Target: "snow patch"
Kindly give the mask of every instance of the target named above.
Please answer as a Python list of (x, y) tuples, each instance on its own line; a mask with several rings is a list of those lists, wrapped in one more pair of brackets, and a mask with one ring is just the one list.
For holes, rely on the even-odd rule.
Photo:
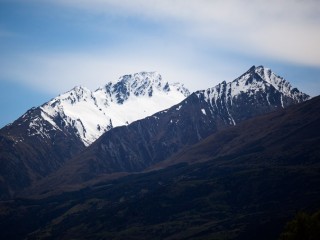
[(169, 108), (185, 99), (191, 93), (180, 83), (170, 84), (163, 81), (161, 75), (156, 72), (142, 72), (131, 75), (126, 75), (122, 77), (115, 83), (109, 83), (93, 92), (86, 88), (79, 86), (53, 99), (41, 107), (42, 112), (40, 116), (58, 130), (60, 125), (57, 121), (57, 116), (62, 116), (64, 122), (67, 127), (71, 127), (75, 129), (83, 143), (88, 146), (104, 133), (114, 127), (126, 125), (132, 122), (152, 115), (158, 112)]

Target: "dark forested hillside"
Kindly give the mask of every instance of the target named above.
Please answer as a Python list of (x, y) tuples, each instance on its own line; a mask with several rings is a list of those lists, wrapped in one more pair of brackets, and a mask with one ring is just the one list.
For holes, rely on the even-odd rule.
[(64, 193), (41, 199), (19, 199), (0, 203), (0, 213), (1, 239), (73, 239), (237, 239), (277, 239), (288, 221), (300, 210), (313, 211), (320, 209), (320, 157), (319, 150), (320, 138), (317, 126), (320, 124), (320, 96), (306, 102), (277, 112), (253, 119), (222, 131), (207, 138), (183, 153), (176, 155), (178, 164), (161, 170), (131, 175), (114, 180), (102, 182), (75, 192)]

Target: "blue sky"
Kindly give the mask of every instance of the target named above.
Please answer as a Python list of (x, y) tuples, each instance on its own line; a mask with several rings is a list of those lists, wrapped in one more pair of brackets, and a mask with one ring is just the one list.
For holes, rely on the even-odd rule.
[(263, 65), (270, 68), (279, 75), (284, 77), (301, 90), (313, 96), (320, 95), (320, 3), (316, 0), (272, 0), (268, 1), (230, 0), (160, 0), (0, 0), (0, 127), (16, 119), (31, 107), (40, 105), (61, 93), (67, 91), (77, 85), (82, 85), (94, 90), (110, 81), (116, 81), (121, 75), (143, 71), (158, 71), (165, 80), (172, 82), (181, 81), (192, 91), (214, 86), (223, 80), (230, 81), (239, 76), (253, 65)]

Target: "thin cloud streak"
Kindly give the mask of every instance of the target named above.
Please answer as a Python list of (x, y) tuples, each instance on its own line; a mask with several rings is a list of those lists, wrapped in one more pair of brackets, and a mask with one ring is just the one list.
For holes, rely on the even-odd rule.
[(168, 0), (155, 1), (145, 0), (138, 0), (134, 1), (124, 0), (93, 0), (89, 1), (81, 0), (59, 0), (55, 2), (64, 6), (76, 8), (80, 8), (101, 13), (108, 13), (112, 12), (121, 16), (132, 15), (138, 17), (143, 17), (155, 21), (161, 21), (165, 22), (176, 21), (186, 25), (183, 29), (188, 37), (195, 36), (204, 40), (211, 41), (224, 45), (224, 43), (230, 45), (230, 48), (242, 52), (247, 52), (251, 49), (252, 55), (265, 56), (294, 63), (316, 66), (320, 66), (320, 48), (317, 46), (320, 41), (320, 4), (315, 0), (300, 1), (296, 0), (288, 1), (282, 0), (261, 1), (263, 0), (251, 1), (246, 0), (242, 1), (233, 0), (227, 1), (218, 0), (214, 1), (202, 0), (178, 0), (174, 1)]
[[(133, 73), (140, 71), (156, 71), (160, 73), (165, 81), (172, 82), (183, 82), (189, 88), (193, 90), (203, 89), (215, 85), (222, 80), (219, 76), (211, 76), (210, 83), (208, 87), (208, 80), (204, 73), (196, 70), (186, 68), (183, 64), (179, 65), (173, 60), (164, 59), (160, 56), (154, 55), (153, 58), (149, 56), (142, 57), (142, 52), (138, 58), (136, 53), (128, 54), (123, 57), (109, 55), (107, 58), (104, 54), (95, 55), (83, 53), (84, 54), (65, 54), (61, 53), (59, 54), (38, 56), (34, 55), (24, 56), (26, 55), (16, 56), (14, 61), (3, 62), (0, 67), (0, 70), (5, 78), (10, 78), (31, 86), (35, 89), (53, 94), (63, 93), (77, 85), (81, 85), (87, 87), (93, 91), (111, 81), (116, 82), (121, 75)], [(14, 73), (9, 69), (15, 69)]]
[[(8, 52), (0, 57), (0, 78), (20, 82), (51, 93), (60, 93), (80, 84), (88, 87), (93, 90), (109, 81), (115, 81), (120, 75), (142, 71), (158, 71), (168, 81), (183, 81), (192, 91), (211, 87), (223, 80), (231, 81), (253, 64), (264, 64), (273, 60), (288, 64), (320, 67), (320, 49), (317, 45), (320, 41), (319, 21), (320, 17), (319, 4), (315, 1), (260, 1), (187, 0), (134, 0), (29, 0), (38, 8), (30, 16), (35, 21), (41, 20), (44, 14), (38, 14), (42, 7), (52, 6), (54, 14), (44, 21), (40, 29), (48, 29), (47, 35), (33, 27), (29, 22), (30, 36), (23, 36), (30, 41), (23, 47), (23, 39)], [(62, 31), (50, 31), (46, 23)], [(21, 44), (21, 52), (14, 52), (15, 47)], [(51, 41), (56, 32), (61, 34)], [(36, 38), (36, 42), (33, 46), (31, 40)], [(61, 7), (65, 11), (59, 11)], [(257, 61), (263, 59), (263, 63)]]

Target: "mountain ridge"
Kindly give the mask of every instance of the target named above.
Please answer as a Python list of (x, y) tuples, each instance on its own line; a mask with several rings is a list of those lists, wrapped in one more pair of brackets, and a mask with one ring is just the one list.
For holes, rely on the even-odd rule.
[[(129, 172), (142, 171), (152, 165), (162, 161), (186, 147), (194, 144), (213, 133), (253, 117), (307, 100), (309, 96), (298, 91), (286, 91), (291, 88), (284, 80), (273, 73), (262, 75), (266, 70), (262, 67), (252, 67), (246, 74), (230, 83), (224, 82), (214, 87), (190, 94), (181, 84), (169, 84), (163, 81), (161, 75), (155, 72), (150, 73), (144, 72), (121, 77), (117, 83), (109, 83), (93, 92), (88, 89), (79, 86), (70, 91), (55, 98), (37, 108), (33, 108), (12, 124), (0, 130), (1, 139), (0, 144), (0, 188), (2, 197), (9, 197), (26, 188), (40, 182), (50, 175), (59, 178), (52, 184), (56, 185), (62, 181), (66, 183), (76, 180), (77, 184), (88, 181), (102, 174), (117, 174), (121, 172)], [(137, 116), (143, 117), (147, 114), (158, 111), (160, 105), (175, 105), (141, 120)], [(277, 88), (264, 80), (268, 74), (280, 84)], [(116, 116), (128, 116), (132, 118), (117, 119), (109, 116), (112, 112)], [(232, 94), (232, 85), (236, 94)], [(178, 98), (185, 99), (180, 102)], [(235, 89), (240, 87), (242, 91)]]
[[(194, 164), (198, 162), (209, 161), (213, 159), (232, 159), (243, 158), (247, 156), (247, 164), (255, 164), (260, 160), (254, 155), (263, 155), (268, 161), (264, 164), (267, 166), (276, 162), (280, 165), (291, 165), (284, 156), (289, 155), (293, 164), (320, 164), (317, 157), (320, 156), (320, 151), (316, 145), (308, 144), (308, 141), (320, 142), (319, 136), (315, 130), (320, 122), (319, 110), (320, 95), (313, 98), (297, 105), (292, 105), (287, 108), (268, 113), (245, 121), (239, 124), (242, 126), (235, 126), (227, 128), (209, 136), (203, 140), (189, 148), (175, 154), (165, 161), (158, 164), (150, 168), (150, 171), (154, 169), (160, 169), (177, 164), (184, 163)], [(306, 157), (299, 159), (301, 152), (305, 152)], [(227, 165), (233, 165), (229, 161)], [(238, 164), (235, 159), (234, 165)], [(258, 164), (263, 165), (263, 161)]]
[[(153, 115), (125, 126), (121, 126), (107, 132), (80, 154), (71, 159), (60, 169), (40, 184), (44, 186), (49, 185), (63, 186), (83, 183), (104, 175), (126, 172), (132, 173), (142, 171), (165, 160), (183, 149), (196, 143), (212, 134), (239, 123), (250, 118), (284, 108), (296, 103), (302, 102), (310, 97), (302, 92), (297, 99), (290, 91), (280, 92), (256, 73), (262, 67), (253, 67), (245, 74), (228, 84), (224, 82), (212, 88), (195, 92), (181, 102), (168, 109), (159, 112)], [(231, 87), (233, 82), (247, 86), (246, 91), (240, 91), (236, 96), (232, 95)], [(284, 80), (278, 80), (285, 86), (277, 89), (292, 89)], [(48, 185), (45, 181), (51, 182)]]

